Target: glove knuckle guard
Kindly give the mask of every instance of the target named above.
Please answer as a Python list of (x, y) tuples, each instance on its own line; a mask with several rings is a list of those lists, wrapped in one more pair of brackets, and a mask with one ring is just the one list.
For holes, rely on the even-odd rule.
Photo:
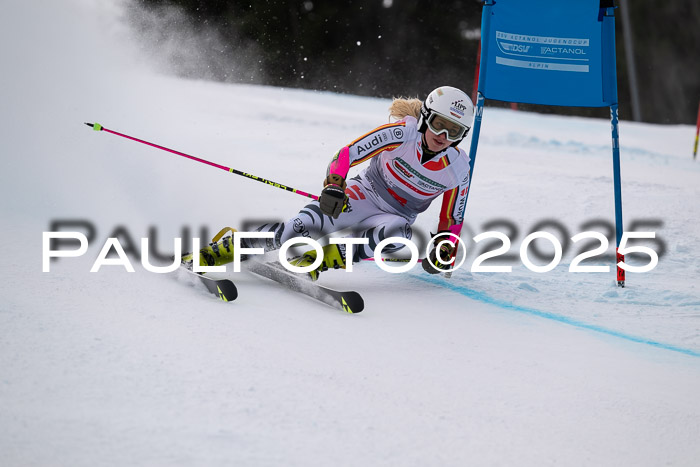
[(324, 181), (324, 187), (319, 198), (320, 209), (324, 214), (334, 218), (337, 218), (344, 209), (347, 202), (347, 195), (345, 194), (346, 182), (342, 176), (335, 174), (329, 174)]

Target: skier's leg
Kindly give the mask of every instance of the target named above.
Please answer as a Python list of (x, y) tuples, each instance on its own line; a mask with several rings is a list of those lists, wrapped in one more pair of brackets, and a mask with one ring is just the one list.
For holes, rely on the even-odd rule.
[[(288, 240), (298, 237), (304, 237), (316, 240), (338, 230), (342, 230), (355, 225), (363, 218), (365, 209), (350, 209), (342, 214), (337, 220), (322, 213), (316, 200), (307, 205), (295, 216), (283, 223), (268, 223), (257, 228), (254, 232), (273, 233), (273, 238), (241, 238), (241, 248), (261, 248), (266, 252), (278, 249)], [(206, 266), (223, 265), (233, 261), (233, 241), (231, 236), (225, 236), (221, 238), (215, 238), (215, 241), (200, 250), (200, 264)], [(193, 257), (191, 253), (183, 256), (182, 262), (190, 268)], [(329, 248), (326, 256), (332, 264), (333, 249)], [(242, 260), (248, 259), (243, 255)], [(336, 260), (341, 259), (337, 255)]]
[(298, 214), (283, 223), (275, 223), (265, 224), (257, 228), (254, 232), (274, 232), (274, 238), (241, 238), (241, 245), (245, 247), (262, 248), (267, 252), (278, 249), (288, 240), (299, 237), (308, 238), (316, 240), (337, 231), (342, 230), (357, 224), (362, 214), (353, 208), (349, 211), (341, 214), (337, 220), (322, 213), (317, 201), (313, 201), (300, 210)]
[(304, 237), (316, 240), (332, 233), (351, 228), (357, 233), (367, 229), (357, 227), (366, 223), (367, 219), (384, 212), (378, 204), (382, 200), (372, 195), (371, 190), (364, 186), (364, 181), (358, 176), (347, 181), (346, 193), (348, 193), (350, 200), (348, 208), (336, 219), (321, 213), (318, 201), (313, 201), (300, 210), (299, 213), (284, 223), (272, 223), (263, 225), (256, 229), (257, 232), (274, 232), (274, 239), (243, 239), (242, 246), (263, 248), (267, 251), (279, 249), (284, 242), (296, 237)]
[[(271, 238), (241, 238), (241, 246), (245, 248), (261, 248), (266, 252), (278, 249), (288, 240), (298, 237), (304, 237), (316, 240), (332, 233), (352, 228), (354, 237), (366, 236), (371, 243), (355, 253), (354, 257), (370, 257), (377, 243), (385, 238), (396, 236), (410, 238), (410, 227), (405, 218), (384, 212), (378, 205), (381, 201), (363, 184), (361, 178), (357, 177), (348, 181), (347, 191), (351, 199), (348, 209), (335, 219), (322, 213), (318, 201), (313, 201), (300, 210), (298, 214), (284, 223), (273, 223), (265, 224), (257, 228), (255, 232), (271, 232), (275, 235)], [(233, 261), (233, 243), (230, 237), (225, 237), (201, 250), (200, 262), (208, 266), (225, 264)], [(321, 269), (345, 267), (344, 247), (332, 244), (324, 247), (324, 262)], [(315, 260), (316, 254), (312, 249), (312, 255), (304, 254), (301, 259), (304, 264), (311, 258), (310, 264)], [(402, 246), (390, 245), (384, 250), (388, 252), (397, 250)], [(186, 257), (191, 261), (191, 254)]]
[[(374, 257), (374, 253), (375, 249), (380, 242), (388, 238), (397, 237), (409, 240), (412, 238), (412, 231), (411, 226), (406, 218), (394, 214), (384, 213), (370, 217), (359, 225), (367, 228), (360, 233), (359, 237), (363, 237), (368, 239), (368, 244), (354, 246), (352, 262), (357, 262), (365, 259)], [(400, 250), (405, 246), (404, 243), (394, 242), (383, 246), (382, 253), (392, 253)]]
[[(388, 206), (372, 192), (371, 187), (366, 186), (360, 176), (349, 181), (347, 191), (351, 199), (349, 211), (342, 214), (338, 219), (343, 225), (336, 224), (332, 232), (349, 228), (353, 231), (349, 236), (355, 238), (368, 238), (368, 245), (353, 245), (352, 261), (356, 262), (366, 258), (373, 257), (376, 246), (382, 241), (391, 237), (398, 237), (410, 240), (412, 236), (411, 220), (395, 212)], [(312, 280), (316, 280), (321, 272), (331, 268), (345, 268), (346, 262), (346, 247), (342, 244), (331, 244), (323, 247), (324, 261), (316, 270), (309, 273)], [(316, 250), (310, 250), (291, 263), (300, 266), (307, 266), (315, 262), (317, 254)], [(405, 244), (396, 242), (387, 245), (383, 248), (383, 252), (390, 253), (402, 249)], [(303, 222), (297, 225), (306, 226)]]
[[(358, 234), (350, 235), (354, 238), (367, 238), (369, 243), (360, 245), (352, 245), (353, 250), (352, 263), (374, 256), (374, 250), (379, 243), (387, 238), (398, 237), (411, 240), (412, 232), (410, 225), (405, 218), (392, 214), (385, 213), (373, 216), (366, 221), (373, 221), (372, 227)], [(323, 247), (323, 262), (314, 270), (308, 273), (312, 280), (317, 280), (321, 272), (330, 269), (346, 269), (347, 247), (343, 244), (330, 244)], [(313, 248), (289, 263), (296, 266), (308, 266), (314, 263), (317, 257), (317, 251)], [(403, 243), (396, 242), (385, 245), (382, 250), (385, 254), (397, 251), (404, 247)]]

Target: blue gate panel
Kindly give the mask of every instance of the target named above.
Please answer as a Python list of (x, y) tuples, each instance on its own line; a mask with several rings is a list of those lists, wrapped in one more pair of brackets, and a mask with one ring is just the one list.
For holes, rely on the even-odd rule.
[[(567, 106), (596, 107), (608, 106), (616, 102), (616, 86), (610, 87), (610, 83), (615, 83), (614, 52), (614, 18), (606, 16), (600, 6), (600, 0), (497, 0), (485, 3), (482, 21), (482, 61), (479, 80), (479, 90), (487, 98), (512, 102)], [(612, 58), (608, 46), (603, 40), (609, 41), (612, 36)]]

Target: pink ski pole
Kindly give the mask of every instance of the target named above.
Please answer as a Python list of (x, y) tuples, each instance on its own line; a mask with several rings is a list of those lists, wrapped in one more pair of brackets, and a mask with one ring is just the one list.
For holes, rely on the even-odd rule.
[(96, 131), (103, 131), (165, 151), (214, 167), (218, 168), (222, 170), (267, 184), (288, 191), (316, 200), (318, 200), (318, 196), (275, 182), (247, 173), (193, 156), (162, 146), (121, 133), (108, 129), (97, 123), (84, 123), (88, 126), (91, 127)]

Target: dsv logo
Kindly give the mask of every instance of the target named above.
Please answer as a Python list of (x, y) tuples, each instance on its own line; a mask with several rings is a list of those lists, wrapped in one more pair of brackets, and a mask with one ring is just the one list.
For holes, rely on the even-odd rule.
[(515, 44), (507, 43), (503, 43), (500, 45), (504, 48), (502, 49), (513, 52), (519, 52), (526, 53), (530, 50), (531, 46), (527, 45)]

